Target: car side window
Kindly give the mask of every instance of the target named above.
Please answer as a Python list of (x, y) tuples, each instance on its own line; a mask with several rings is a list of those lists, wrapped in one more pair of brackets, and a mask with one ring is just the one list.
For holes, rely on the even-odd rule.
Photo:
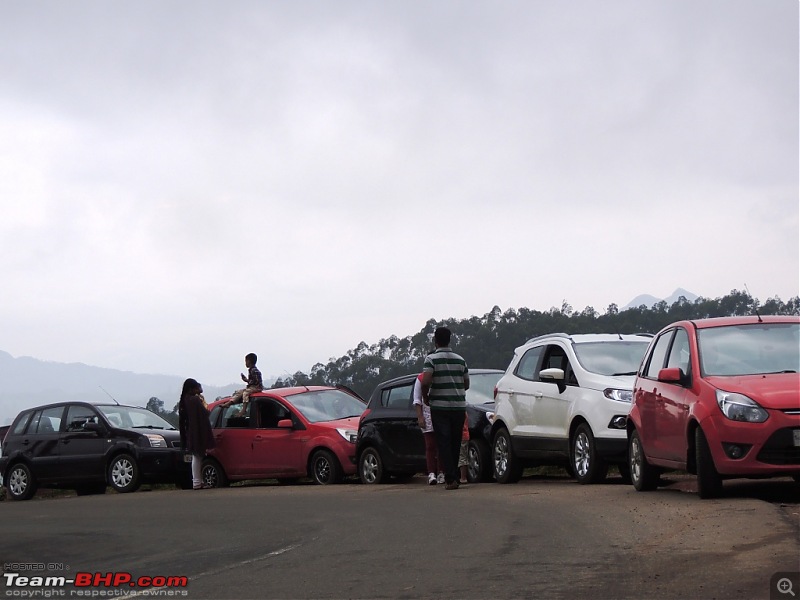
[(288, 409), (276, 400), (268, 398), (260, 399), (256, 402), (256, 408), (259, 428), (268, 428), (273, 429), (278, 428), (278, 424), (282, 419), (291, 419), (291, 414)]
[(31, 412), (28, 412), (21, 415), (17, 421), (14, 427), (10, 432), (15, 435), (19, 435), (23, 433), (28, 422), (31, 416)]
[(667, 368), (679, 367), (684, 374), (688, 374), (690, 366), (690, 351), (688, 333), (682, 328), (677, 328), (668, 359)]
[(652, 379), (657, 379), (659, 371), (664, 367), (665, 361), (674, 330), (670, 330), (662, 334), (656, 341), (650, 354), (647, 367), (645, 372), (645, 376)]
[(520, 378), (531, 381), (535, 380), (536, 369), (543, 349), (540, 345), (527, 350), (520, 360), (514, 372), (515, 375)]
[(64, 407), (62, 406), (36, 411), (28, 427), (27, 434), (42, 435), (58, 432), (60, 428)]
[(413, 383), (405, 385), (398, 386), (382, 390), (381, 399), (381, 405), (387, 408), (410, 408), (412, 400)]
[(549, 345), (545, 354), (544, 360), (542, 361), (541, 370), (552, 368), (557, 368), (563, 370), (565, 376), (564, 383), (571, 386), (579, 386), (578, 381), (571, 367), (571, 365), (565, 350), (561, 347), (557, 345)]
[(224, 410), (221, 421), (220, 427), (225, 428), (249, 428), (253, 427), (248, 416), (238, 416), (238, 414), (241, 410), (243, 404), (231, 404), (224, 408)]
[(66, 432), (76, 432), (85, 431), (85, 427), (87, 423), (98, 423), (98, 416), (92, 408), (76, 405), (70, 405), (67, 412), (66, 427)]

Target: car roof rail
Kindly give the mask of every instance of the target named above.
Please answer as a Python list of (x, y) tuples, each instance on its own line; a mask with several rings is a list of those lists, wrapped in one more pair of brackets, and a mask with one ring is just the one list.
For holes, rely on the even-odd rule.
[(556, 337), (571, 339), (571, 335), (561, 332), (552, 333), (536, 336), (529, 339), (525, 342), (526, 344), (532, 342), (536, 340), (547, 338)]

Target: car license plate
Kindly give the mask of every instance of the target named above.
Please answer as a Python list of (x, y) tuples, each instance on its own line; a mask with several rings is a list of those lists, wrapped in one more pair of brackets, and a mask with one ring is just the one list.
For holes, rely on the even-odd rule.
[(793, 430), (793, 445), (797, 447), (800, 447), (800, 429), (797, 429)]
[(192, 461), (192, 454), (188, 453), (186, 454), (184, 454), (184, 462), (189, 463), (193, 462)]

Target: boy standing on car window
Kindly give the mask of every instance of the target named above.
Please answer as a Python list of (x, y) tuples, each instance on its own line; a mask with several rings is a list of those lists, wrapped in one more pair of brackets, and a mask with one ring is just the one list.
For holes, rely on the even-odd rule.
[(242, 400), (243, 406), (237, 416), (246, 416), (250, 397), (252, 393), (263, 391), (263, 381), (261, 371), (256, 367), (257, 357), (256, 353), (248, 353), (245, 358), (245, 364), (248, 369), (248, 375), (241, 373), (240, 375), (243, 381), (247, 384), (246, 388), (235, 391), (229, 403), (236, 403)]

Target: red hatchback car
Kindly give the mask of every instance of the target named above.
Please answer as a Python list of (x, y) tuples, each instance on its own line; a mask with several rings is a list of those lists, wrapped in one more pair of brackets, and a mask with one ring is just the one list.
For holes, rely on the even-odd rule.
[(752, 478), (790, 476), (800, 482), (800, 320), (799, 316), (746, 316), (675, 322), (659, 332), (650, 343), (634, 383), (633, 400), (627, 426), (629, 458), (632, 483), (638, 491), (651, 490), (657, 486), (661, 469), (679, 469), (697, 475), (700, 498), (719, 496), (723, 479), (739, 477)]
[(243, 404), (224, 405), (228, 399), (220, 400), (209, 405), (211, 423), (216, 444), (204, 461), (202, 471), (203, 482), (210, 487), (223, 487), (234, 481), (253, 479), (276, 479), (282, 483), (291, 483), (307, 476), (320, 485), (340, 482), (344, 476), (356, 474), (355, 445), (359, 418), (367, 405), (353, 393), (342, 388), (312, 386), (272, 389), (252, 394), (246, 416), (238, 416)]

